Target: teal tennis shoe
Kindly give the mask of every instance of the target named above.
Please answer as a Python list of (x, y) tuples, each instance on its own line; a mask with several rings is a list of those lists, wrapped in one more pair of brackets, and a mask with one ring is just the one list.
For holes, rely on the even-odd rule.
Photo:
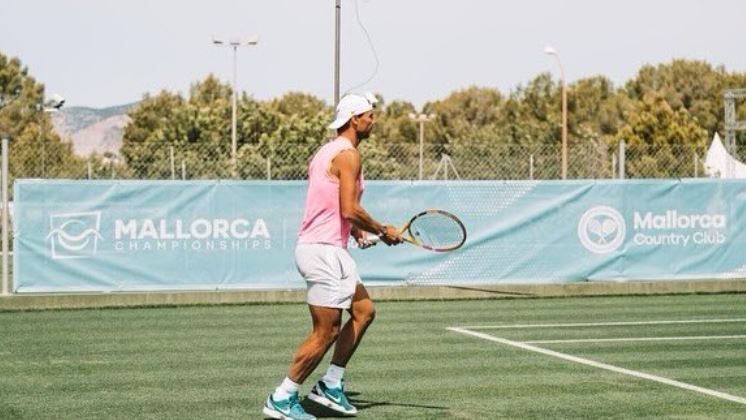
[(353, 415), (357, 414), (357, 409), (349, 401), (344, 391), (344, 384), (338, 388), (331, 388), (327, 386), (323, 380), (320, 380), (313, 388), (307, 397), (317, 403), (345, 415)]
[(288, 420), (316, 420), (316, 417), (305, 412), (305, 411), (301, 405), (299, 397), (297, 393), (290, 395), (289, 399), (279, 400), (275, 400), (271, 393), (268, 397), (263, 408), (263, 414), (273, 419)]

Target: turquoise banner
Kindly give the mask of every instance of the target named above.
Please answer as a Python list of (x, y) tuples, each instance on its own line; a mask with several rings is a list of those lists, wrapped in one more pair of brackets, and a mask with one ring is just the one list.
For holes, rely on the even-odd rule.
[[(378, 220), (401, 225), (413, 214), (425, 208), (442, 208), (462, 217), (469, 234), (465, 247), (452, 253), (431, 253), (406, 244), (391, 248), (381, 245), (367, 250), (351, 249), (367, 284), (461, 284), (733, 278), (746, 277), (746, 181), (696, 179), (692, 180), (561, 181), (483, 181), (367, 182), (362, 203)], [(307, 187), (304, 181), (98, 181), (17, 180), (15, 184), (14, 290), (19, 293), (46, 292), (259, 289), (300, 288), (304, 285), (294, 266), (293, 252)]]

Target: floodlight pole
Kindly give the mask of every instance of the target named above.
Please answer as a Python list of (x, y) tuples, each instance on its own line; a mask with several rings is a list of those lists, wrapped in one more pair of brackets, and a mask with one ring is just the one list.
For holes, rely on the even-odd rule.
[[(736, 104), (739, 99), (746, 98), (746, 89), (729, 89), (724, 92), (725, 130), (726, 135), (725, 140), (725, 146), (727, 151), (734, 157), (738, 156), (737, 144), (736, 140), (737, 132), (746, 130), (746, 120), (737, 120)], [(729, 159), (727, 164), (725, 177), (732, 178), (735, 174), (735, 160)]]
[(236, 178), (237, 172), (237, 105), (237, 45), (232, 45), (233, 53), (233, 78), (232, 101), (231, 133), (231, 162), (233, 178)]
[(2, 250), (2, 295), (10, 295), (9, 276), (9, 231), (9, 222), (8, 215), (9, 211), (8, 184), (8, 139), (4, 138), (1, 141), (2, 162), (1, 164), (2, 182), (1, 188), (2, 198), (2, 213), (1, 217), (2, 229), (2, 236), (1, 240)]
[(560, 69), (561, 78), (562, 100), (562, 138), (561, 140), (562, 144), (561, 167), (561, 177), (564, 181), (567, 177), (568, 154), (567, 135), (567, 89), (564, 69), (558, 53), (553, 47), (546, 47), (545, 52), (546, 54), (555, 56)]
[(421, 180), (423, 179), (423, 165), (424, 143), (424, 124), (434, 118), (434, 114), (429, 114), (421, 113), (417, 114), (411, 113), (413, 114), (409, 114), (410, 119), (414, 121), (419, 123), (419, 174), (418, 179)]
[[(46, 149), (43, 143), (44, 141), (45, 116), (41, 115), (39, 122), (39, 127), (37, 137), (41, 151), (41, 172), (40, 177), (46, 177)], [(42, 102), (39, 106), (43, 113), (50, 113), (50, 114), (58, 112), (63, 106), (66, 100), (58, 94), (54, 94), (52, 99)]]
[(338, 104), (340, 97), (340, 53), (341, 23), (341, 0), (335, 0), (335, 37), (334, 60), (334, 107)]
[(253, 36), (243, 40), (236, 39), (226, 40), (217, 37), (213, 37), (212, 44), (219, 45), (227, 45), (233, 48), (233, 81), (231, 132), (231, 158), (232, 174), (234, 178), (237, 176), (237, 95), (237, 50), (239, 46), (254, 46), (258, 44), (258, 36)]

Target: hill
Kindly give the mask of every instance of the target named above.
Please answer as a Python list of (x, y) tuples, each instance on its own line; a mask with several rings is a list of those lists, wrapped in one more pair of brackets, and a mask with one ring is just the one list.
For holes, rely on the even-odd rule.
[(53, 123), (56, 131), (64, 139), (72, 141), (74, 152), (79, 155), (86, 156), (96, 153), (101, 154), (108, 153), (117, 154), (121, 146), (124, 127), (130, 120), (126, 113), (137, 104), (136, 102), (127, 104), (104, 108), (76, 107), (63, 108), (52, 115)]

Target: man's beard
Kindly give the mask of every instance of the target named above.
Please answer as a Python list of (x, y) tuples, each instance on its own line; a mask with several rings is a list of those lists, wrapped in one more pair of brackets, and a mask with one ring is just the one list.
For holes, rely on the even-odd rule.
[(368, 129), (368, 130), (361, 131), (357, 131), (356, 133), (359, 140), (363, 140), (369, 138), (372, 130)]

